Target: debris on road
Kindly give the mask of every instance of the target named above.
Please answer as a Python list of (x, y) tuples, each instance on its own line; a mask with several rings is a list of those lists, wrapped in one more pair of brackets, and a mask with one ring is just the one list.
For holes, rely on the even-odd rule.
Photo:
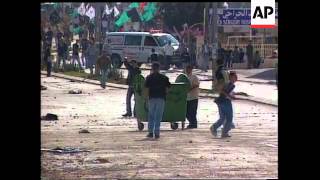
[(88, 130), (84, 129), (83, 129), (78, 132), (80, 133), (90, 133)]
[(98, 158), (94, 161), (96, 162), (101, 163), (111, 163), (111, 161), (105, 158)]
[(45, 120), (49, 121), (58, 120), (58, 116), (55, 114), (47, 113), (47, 115), (45, 116), (41, 116), (41, 120)]
[(90, 152), (92, 151), (83, 149), (71, 147), (66, 147), (60, 148), (62, 147), (55, 147), (57, 148), (49, 149), (42, 149), (40, 150), (46, 152), (61, 153), (75, 153), (86, 152)]
[(69, 94), (82, 94), (82, 90), (71, 90), (70, 89)]
[(189, 143), (192, 143), (192, 140), (190, 140)]

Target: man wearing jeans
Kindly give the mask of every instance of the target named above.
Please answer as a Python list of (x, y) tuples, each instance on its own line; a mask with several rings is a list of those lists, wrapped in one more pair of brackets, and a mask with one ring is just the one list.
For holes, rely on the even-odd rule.
[(224, 124), (221, 137), (223, 138), (230, 137), (232, 137), (227, 133), (230, 131), (233, 119), (233, 111), (232, 104), (231, 100), (235, 100), (236, 98), (235, 96), (231, 94), (231, 93), (235, 87), (234, 83), (237, 81), (237, 76), (235, 72), (230, 72), (230, 82), (225, 86), (220, 86), (217, 91), (220, 91), (220, 95), (215, 101), (218, 107), (219, 113), (220, 118), (210, 127), (210, 130), (213, 136), (217, 137), (217, 129)]
[(170, 86), (169, 78), (164, 75), (160, 74), (160, 65), (156, 63), (155, 62), (152, 66), (152, 74), (148, 75), (146, 79), (145, 86), (148, 90), (148, 97), (149, 95), (148, 104), (148, 130), (149, 132), (147, 136), (149, 138), (153, 138), (153, 134), (154, 135), (156, 140), (160, 137), (160, 123), (162, 119), (163, 114), (165, 105), (165, 99), (167, 91)]
[[(126, 102), (126, 113), (121, 116), (125, 117), (129, 117), (132, 116), (131, 104), (131, 100), (132, 96), (134, 93), (133, 84), (133, 80), (135, 76), (141, 73), (141, 71), (137, 65), (137, 63), (135, 60), (131, 60), (129, 63), (128, 60), (125, 56), (124, 60), (124, 64), (128, 71), (127, 81), (127, 85), (129, 86), (127, 91)], [(136, 115), (135, 108), (135, 104), (134, 107), (134, 116)]]

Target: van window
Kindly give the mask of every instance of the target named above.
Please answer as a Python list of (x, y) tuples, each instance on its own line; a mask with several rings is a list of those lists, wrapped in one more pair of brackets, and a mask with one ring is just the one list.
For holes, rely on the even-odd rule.
[(123, 45), (123, 38), (124, 40), (123, 36), (109, 36), (108, 39), (107, 43), (109, 44), (116, 45)]
[(159, 44), (161, 47), (167, 44), (169, 40), (170, 42), (171, 40), (171, 45), (179, 45), (179, 42), (171, 35), (162, 35), (160, 36), (153, 36), (158, 39)]
[(146, 36), (144, 42), (144, 46), (157, 46), (157, 44), (154, 39), (154, 38), (150, 36)]
[(142, 36), (138, 36), (128, 35), (125, 37), (125, 45), (134, 46), (141, 46), (141, 44)]

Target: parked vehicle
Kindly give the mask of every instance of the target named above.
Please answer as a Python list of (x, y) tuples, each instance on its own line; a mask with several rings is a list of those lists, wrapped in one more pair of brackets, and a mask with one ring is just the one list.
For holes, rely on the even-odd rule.
[[(151, 49), (155, 49), (155, 53), (159, 55), (160, 62), (164, 62), (164, 45), (170, 40), (173, 47), (176, 52), (179, 47), (180, 43), (171, 35), (166, 33), (158, 33), (152, 34), (148, 32), (111, 32), (107, 33), (107, 37), (104, 43), (103, 48), (108, 49), (111, 53), (112, 64), (117, 67), (120, 68), (123, 62), (124, 57), (127, 57), (129, 59), (133, 59), (137, 61), (139, 65), (146, 63), (150, 62)], [(181, 58), (174, 58), (171, 64), (181, 64)]]

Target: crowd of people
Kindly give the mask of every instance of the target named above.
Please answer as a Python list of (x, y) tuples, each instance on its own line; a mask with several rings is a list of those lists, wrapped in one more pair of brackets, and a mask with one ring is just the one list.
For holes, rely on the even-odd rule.
[[(245, 50), (236, 46), (233, 49), (229, 47), (225, 48), (221, 47), (221, 44), (218, 45), (218, 51), (217, 49), (218, 59), (222, 59), (224, 63), (223, 63), (225, 68), (232, 69), (234, 63), (243, 63), (247, 62), (247, 67), (248, 69), (255, 68), (259, 68), (261, 63), (263, 63), (263, 57), (262, 59), (260, 53), (257, 49), (255, 52), (252, 43), (252, 41), (249, 41), (248, 45), (246, 46)], [(209, 67), (208, 68), (208, 63), (212, 56), (212, 47), (206, 42), (208, 41), (204, 41), (204, 43), (201, 48), (200, 52), (198, 55), (198, 65), (205, 73)]]
[[(93, 75), (93, 69), (96, 64), (96, 61), (101, 51), (96, 45), (94, 37), (83, 36), (79, 39), (77, 39), (75, 43), (71, 44), (73, 40), (72, 36), (68, 30), (63, 32), (58, 27), (55, 33), (54, 33), (50, 26), (45, 30), (43, 30), (42, 35), (41, 41), (42, 47), (42, 63), (46, 64), (48, 73), (49, 76), (52, 69), (52, 62), (54, 57), (52, 51), (53, 38), (55, 39), (56, 49), (57, 54), (56, 59), (56, 67), (63, 72), (66, 68), (67, 64), (71, 64), (73, 66), (73, 70), (77, 68), (81, 70), (85, 68), (90, 68), (90, 74)], [(70, 56), (70, 50), (73, 51)]]

